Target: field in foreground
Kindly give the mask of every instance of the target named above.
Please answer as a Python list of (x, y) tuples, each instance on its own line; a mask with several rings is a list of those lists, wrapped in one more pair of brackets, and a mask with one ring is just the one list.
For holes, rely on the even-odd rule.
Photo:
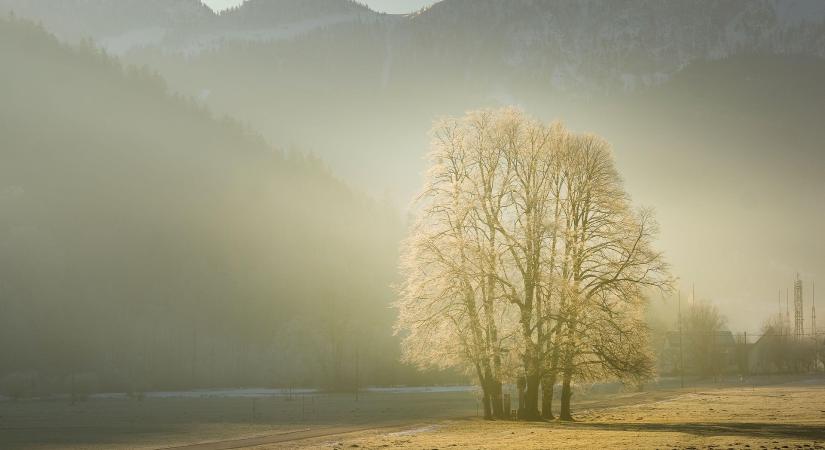
[(575, 423), (543, 423), (487, 422), (475, 419), (438, 421), (393, 431), (371, 431), (339, 436), (335, 439), (322, 438), (258, 447), (267, 449), (286, 448), (403, 448), (426, 449), (467, 448), (511, 448), (528, 449), (551, 448), (575, 448), (742, 449), (825, 449), (825, 384), (819, 380), (780, 386), (709, 389), (677, 394), (669, 398), (646, 403), (581, 410)]
[(180, 450), (217, 450), (235, 448), (273, 449), (288, 448), (412, 448), (416, 449), (477, 448), (650, 448), (825, 449), (825, 378), (770, 377), (748, 380), (747, 386), (733, 379), (721, 385), (699, 385), (694, 383), (682, 390), (666, 379), (642, 392), (580, 392), (574, 402), (577, 422), (569, 424), (559, 423), (486, 422), (476, 418), (478, 404), (474, 392), (460, 389), (378, 390), (363, 393), (357, 401), (352, 394), (307, 393), (291, 396), (242, 391), (191, 391), (181, 395), (158, 394), (139, 401), (116, 396), (102, 396), (71, 406), (65, 399), (0, 401), (0, 449), (154, 449), (176, 447)]

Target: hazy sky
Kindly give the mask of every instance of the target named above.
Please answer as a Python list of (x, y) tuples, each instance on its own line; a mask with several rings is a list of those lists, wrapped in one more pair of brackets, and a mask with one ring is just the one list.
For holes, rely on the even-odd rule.
[[(436, 2), (432, 0), (360, 0), (375, 11), (396, 14), (409, 13)], [(220, 11), (220, 10), (243, 3), (246, 0), (201, 0), (215, 11)]]

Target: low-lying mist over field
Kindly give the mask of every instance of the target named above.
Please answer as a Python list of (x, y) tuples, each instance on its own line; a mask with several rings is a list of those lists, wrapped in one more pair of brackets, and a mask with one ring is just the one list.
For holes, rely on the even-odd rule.
[[(0, 402), (53, 399), (115, 401), (108, 393), (160, 402), (147, 392), (255, 388), (343, 395), (388, 386), (476, 385), (464, 405), (451, 390), (449, 411), (473, 411), (488, 418), (571, 419), (572, 392), (652, 385), (671, 390), (673, 376), (701, 381), (815, 373), (822, 369), (824, 305), (816, 322), (816, 281), (825, 293), (825, 207), (825, 2), (818, 0), (649, 1), (645, 0), (408, 0), (0, 0)], [(346, 411), (343, 397), (330, 398), (337, 411)], [(26, 422), (4, 423), (0, 408), (0, 430)]]

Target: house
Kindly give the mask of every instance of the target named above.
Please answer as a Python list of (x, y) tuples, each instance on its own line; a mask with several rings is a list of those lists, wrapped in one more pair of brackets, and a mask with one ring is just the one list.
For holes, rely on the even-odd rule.
[(775, 328), (769, 327), (755, 343), (750, 346), (748, 353), (748, 365), (749, 373), (756, 374), (774, 373), (782, 370), (779, 355), (780, 349), (784, 346), (784, 342), (788, 337), (776, 332)]
[(679, 374), (684, 364), (684, 374), (705, 375), (740, 372), (739, 349), (732, 333), (726, 329), (709, 333), (694, 333), (673, 331), (666, 333), (659, 363), (659, 373), (672, 375)]

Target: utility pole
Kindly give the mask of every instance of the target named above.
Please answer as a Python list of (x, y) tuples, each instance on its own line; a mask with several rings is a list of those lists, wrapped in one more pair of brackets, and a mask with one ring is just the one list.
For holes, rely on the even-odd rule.
[(804, 314), (803, 291), (803, 284), (797, 272), (795, 283), (794, 281), (794, 299), (795, 309), (794, 336), (795, 340), (800, 341), (804, 339)]
[(718, 381), (718, 373), (720, 369), (720, 360), (717, 347), (717, 330), (713, 329), (712, 334), (711, 368), (713, 375), (713, 379), (714, 383)]
[(816, 282), (812, 281), (812, 306), (811, 329), (811, 333), (813, 341), (814, 352), (815, 362), (815, 370), (818, 369), (819, 364), (821, 357), (817, 333), (816, 323), (815, 300), (815, 283)]
[(359, 346), (356, 340), (355, 359), (355, 401), (357, 402), (359, 399)]
[(197, 358), (198, 326), (196, 318), (194, 324), (193, 322), (192, 339), (191, 357), (190, 366), (190, 388), (193, 389), (197, 388), (196, 383), (196, 370)]
[(816, 322), (815, 299), (815, 283), (816, 282), (812, 281), (812, 302), (811, 325), (811, 334), (816, 341)]
[(778, 317), (780, 325), (780, 327), (783, 322), (783, 319), (781, 307), (781, 289), (779, 289), (778, 292)]
[(740, 372), (745, 372), (742, 374), (749, 374), (750, 364), (748, 348), (748, 342), (747, 331), (744, 331), (744, 340), (742, 350), (744, 353), (744, 358), (745, 368)]
[(683, 348), (683, 330), (682, 326), (681, 303), (681, 293), (682, 292), (678, 291), (678, 316), (679, 336), (680, 370), (680, 376), (681, 388), (684, 388), (684, 371)]

